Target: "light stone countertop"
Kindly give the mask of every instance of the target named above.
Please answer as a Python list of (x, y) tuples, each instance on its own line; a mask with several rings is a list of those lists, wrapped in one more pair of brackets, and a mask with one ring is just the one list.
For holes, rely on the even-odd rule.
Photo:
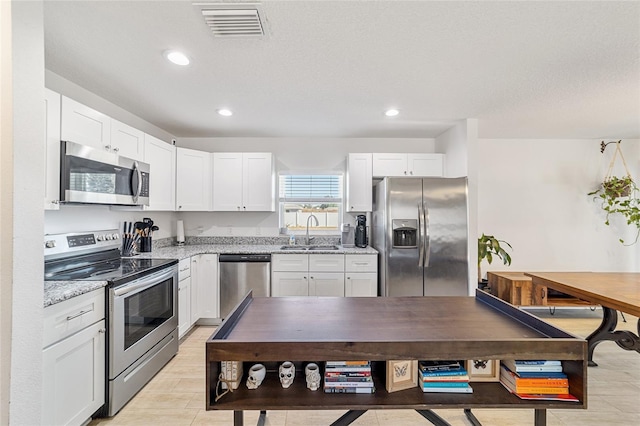
[[(199, 254), (378, 254), (376, 250), (371, 247), (362, 248), (356, 247), (344, 247), (338, 244), (339, 250), (298, 250), (282, 249), (283, 244), (189, 244), (182, 246), (169, 246), (154, 248), (152, 252), (141, 253), (135, 257), (142, 258), (171, 259), (183, 260)], [(44, 308), (108, 285), (106, 281), (44, 281)]]

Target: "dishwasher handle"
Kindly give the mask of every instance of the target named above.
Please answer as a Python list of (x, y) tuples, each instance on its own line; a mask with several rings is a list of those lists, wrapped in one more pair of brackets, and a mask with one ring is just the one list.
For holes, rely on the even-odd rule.
[(218, 259), (220, 263), (230, 262), (237, 263), (262, 262), (263, 263), (271, 261), (271, 254), (220, 254)]

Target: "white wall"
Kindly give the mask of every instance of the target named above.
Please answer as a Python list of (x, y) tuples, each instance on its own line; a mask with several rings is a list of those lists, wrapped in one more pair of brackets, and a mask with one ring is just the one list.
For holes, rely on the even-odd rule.
[(43, 292), (42, 281), (44, 272), (41, 254), (43, 220), (42, 201), (44, 194), (44, 157), (43, 153), (44, 129), (44, 50), (43, 9), (42, 1), (27, 2), (12, 2), (11, 7), (12, 42), (11, 69), (13, 80), (13, 94), (12, 113), (13, 139), (3, 140), (3, 144), (13, 144), (13, 165), (12, 205), (3, 206), (3, 210), (11, 209), (13, 218), (12, 232), (3, 238), (12, 238), (12, 283), (2, 283), (4, 293), (5, 285), (12, 285), (11, 362), (9, 424), (18, 425), (41, 425), (42, 356)]
[[(617, 221), (609, 226), (604, 225), (604, 213), (587, 193), (597, 188), (605, 173), (613, 153), (613, 146), (608, 147), (604, 154), (600, 153), (600, 140), (496, 140), (480, 139), (478, 146), (478, 232), (493, 235), (509, 242), (513, 246), (511, 267), (506, 267), (498, 260), (489, 265), (483, 262), (483, 274), (488, 270), (539, 271), (640, 271), (640, 243), (626, 247), (617, 240), (621, 237), (631, 239), (635, 234), (635, 229)], [(631, 140), (622, 142), (622, 148), (633, 176), (637, 179), (640, 175), (640, 140)]]

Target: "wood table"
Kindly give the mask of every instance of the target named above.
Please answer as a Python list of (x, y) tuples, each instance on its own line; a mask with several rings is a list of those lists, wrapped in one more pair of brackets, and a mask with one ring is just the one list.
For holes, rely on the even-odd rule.
[[(430, 410), (437, 408), (463, 408), (474, 425), (480, 424), (471, 413), (472, 408), (526, 408), (534, 410), (534, 422), (536, 426), (546, 425), (546, 409), (584, 409), (587, 405), (587, 386), (586, 341), (556, 328), (533, 316), (485, 292), (477, 292), (476, 297), (375, 297), (365, 298), (315, 297), (252, 298), (250, 293), (206, 342), (207, 410), (234, 410), (234, 425), (243, 425), (243, 410), (296, 410), (315, 409), (349, 410), (334, 425), (347, 425), (369, 409), (414, 409), (435, 425), (449, 424)], [(473, 394), (451, 394), (423, 393), (419, 387), (388, 393), (385, 388), (386, 360), (453, 360), (493, 359), (557, 359), (563, 361), (563, 368), (569, 379), (570, 393), (577, 397), (580, 402), (523, 400), (510, 393), (498, 382), (473, 382)], [(339, 360), (371, 360), (375, 394), (333, 394), (307, 390), (303, 370), (306, 363)], [(267, 376), (259, 389), (249, 390), (245, 387), (246, 374), (238, 389), (226, 394), (216, 401), (216, 387), (219, 383), (220, 361), (242, 361), (244, 373), (256, 362), (267, 365)], [(289, 389), (281, 388), (276, 367), (284, 361), (292, 361), (296, 366), (296, 379)]]
[(618, 318), (618, 311), (640, 317), (640, 273), (570, 272), (535, 272), (537, 273), (525, 273), (532, 278), (533, 285), (543, 285), (592, 303), (601, 305), (603, 310), (603, 319), (599, 327), (587, 337), (588, 345), (588, 357), (589, 365), (593, 366), (597, 365), (593, 360), (593, 353), (596, 345), (605, 340), (615, 341), (620, 347), (626, 350), (634, 350), (640, 353), (640, 318), (638, 322), (638, 334), (625, 330), (616, 330)]

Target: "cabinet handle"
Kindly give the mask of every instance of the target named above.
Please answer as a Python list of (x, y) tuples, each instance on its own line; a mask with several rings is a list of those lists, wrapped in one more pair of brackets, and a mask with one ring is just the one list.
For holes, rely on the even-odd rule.
[(353, 210), (354, 208), (354, 206), (349, 207)]
[(111, 149), (111, 145), (106, 145), (104, 146), (105, 150), (110, 151)]
[(118, 151), (119, 153), (119, 149), (120, 148), (117, 147), (113, 148), (113, 151), (117, 153)]
[(92, 310), (88, 310), (86, 311), (81, 311), (75, 315), (67, 316), (66, 320), (69, 321), (73, 319), (81, 316), (88, 313), (92, 312)]
[(368, 262), (353, 262), (354, 265), (367, 265), (370, 263)]
[(408, 174), (407, 173), (406, 169), (404, 172), (404, 175)]
[(97, 331), (102, 334), (105, 333), (106, 333), (106, 329), (104, 328), (102, 328)]
[(410, 174), (413, 175), (413, 173), (414, 172), (410, 171)]
[(349, 280), (352, 278), (349, 276), (347, 276), (347, 279)]

